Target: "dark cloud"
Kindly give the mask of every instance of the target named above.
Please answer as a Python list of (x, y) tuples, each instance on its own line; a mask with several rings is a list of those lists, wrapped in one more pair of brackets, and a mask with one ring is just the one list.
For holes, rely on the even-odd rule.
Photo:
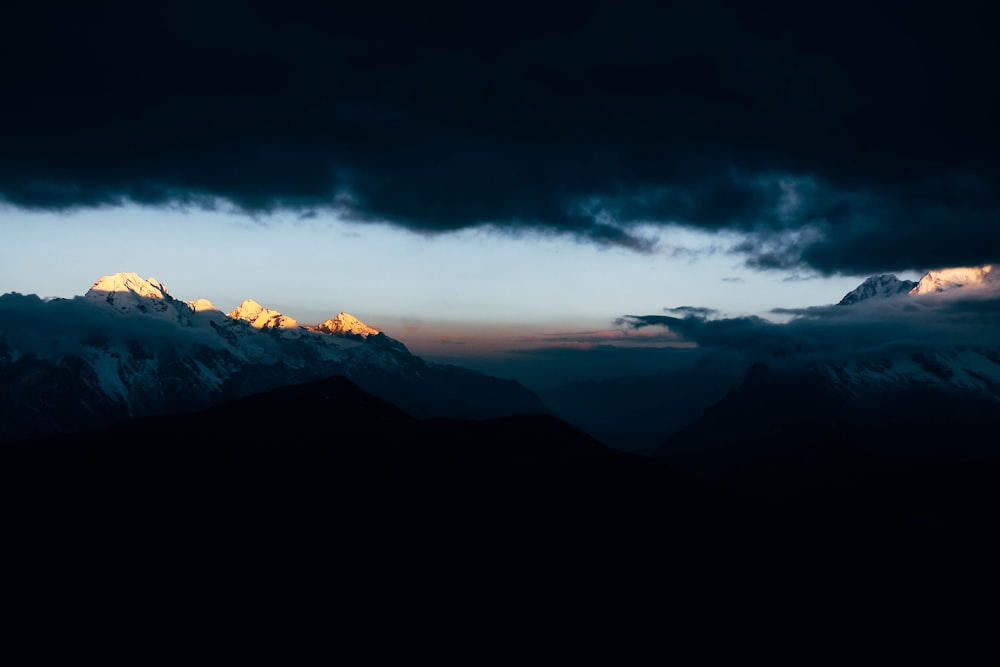
[(712, 308), (688, 306), (682, 306), (678, 307), (672, 307), (663, 309), (667, 312), (670, 312), (680, 316), (693, 316), (705, 318), (715, 315), (718, 311)]
[[(111, 348), (141, 344), (150, 349), (187, 349), (203, 346), (214, 348), (225, 348), (225, 342), (209, 325), (212, 313), (192, 314), (193, 326), (183, 326), (174, 321), (153, 317), (129, 317), (126, 327), (121, 314), (83, 297), (44, 300), (35, 295), (24, 295), (12, 292), (0, 295), (0, 344), (7, 344), (24, 354), (33, 354), (43, 358), (57, 358), (65, 356), (81, 356), (94, 346)], [(254, 344), (273, 348), (273, 342), (261, 337)]]
[(775, 309), (774, 314), (791, 318), (781, 323), (758, 317), (714, 318), (694, 310), (681, 317), (658, 315), (636, 316), (630, 315), (620, 318), (618, 325), (634, 328), (665, 327), (678, 336), (703, 348), (742, 352), (748, 358), (792, 365), (834, 360), (852, 360), (890, 355), (899, 351), (919, 351), (952, 350), (963, 347), (995, 349), (1000, 338), (1000, 292), (994, 289), (966, 289), (940, 293), (872, 299), (847, 306), (820, 306), (801, 309)]
[(0, 108), (0, 199), (24, 208), (69, 209), (136, 202), (149, 205), (232, 206), (259, 216), (281, 210), (336, 213), (357, 221), (383, 221), (430, 233), (486, 224), (504, 230), (551, 231), (647, 252), (653, 243), (638, 231), (649, 222), (740, 232), (746, 240), (732, 247), (757, 268), (810, 268), (815, 271), (860, 273), (986, 263), (1000, 256), (1000, 131), (995, 66), (1000, 59), (988, 2), (956, 2), (926, 8), (876, 3), (707, 3), (498, 4), (352, 3), (6, 3), (1, 11), (4, 104)]

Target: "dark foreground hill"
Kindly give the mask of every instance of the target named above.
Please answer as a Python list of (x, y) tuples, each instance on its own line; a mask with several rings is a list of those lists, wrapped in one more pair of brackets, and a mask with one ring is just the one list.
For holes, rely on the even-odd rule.
[(293, 612), (321, 622), (312, 609), (338, 610), (366, 628), (387, 618), (407, 624), (430, 621), (429, 611), (445, 604), (447, 617), (475, 627), (484, 614), (517, 615), (509, 622), (547, 625), (556, 609), (586, 617), (593, 626), (624, 615), (650, 625), (668, 607), (697, 625), (734, 610), (791, 595), (798, 605), (824, 605), (829, 595), (912, 586), (900, 564), (931, 563), (939, 570), (922, 573), (921, 595), (955, 570), (942, 570), (941, 552), (960, 557), (963, 573), (995, 543), (953, 524), (915, 525), (870, 507), (832, 508), (806, 502), (782, 502), (724, 490), (679, 474), (664, 464), (616, 451), (550, 415), (526, 414), (481, 421), (415, 418), (336, 376), (232, 401), (200, 412), (143, 418), (81, 433), (18, 443), (0, 449), (0, 499), (7, 570), (26, 603), (48, 613), (53, 600), (125, 598), (134, 609), (168, 599), (191, 608), (183, 613), (214, 624), (214, 607), (278, 615)]
[(660, 453), (661, 461), (720, 487), (799, 505), (819, 505), (867, 518), (879, 517), (921, 532), (940, 546), (956, 539), (995, 542), (1000, 538), (1000, 451), (997, 446), (1000, 429), (1000, 404), (991, 396), (926, 385), (905, 385), (879, 390), (871, 386), (864, 400), (838, 390), (828, 377), (814, 372), (782, 373), (761, 365), (753, 368), (744, 382), (682, 431), (665, 441)]
[[(871, 542), (889, 546), (928, 538), (921, 529), (914, 532), (891, 517), (835, 511), (807, 504), (755, 499), (691, 479), (658, 462), (610, 449), (581, 431), (547, 414), (525, 414), (488, 420), (418, 419), (367, 393), (345, 378), (335, 377), (237, 399), (199, 412), (142, 418), (72, 435), (50, 437), (6, 446), (0, 453), (0, 476), (5, 499), (29, 522), (32, 513), (113, 523), (145, 529), (163, 522), (192, 531), (279, 528), (339, 539), (394, 542), (406, 534), (416, 542), (440, 545), (480, 540), (540, 549), (612, 549), (637, 555), (782, 549), (815, 545), (827, 548)], [(951, 539), (970, 537), (944, 527), (941, 535)]]

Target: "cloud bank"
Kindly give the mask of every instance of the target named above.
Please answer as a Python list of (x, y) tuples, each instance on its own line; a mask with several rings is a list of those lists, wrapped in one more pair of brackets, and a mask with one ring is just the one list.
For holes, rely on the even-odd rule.
[(668, 315), (625, 315), (617, 321), (620, 326), (641, 330), (647, 328), (667, 329), (682, 339), (696, 344), (701, 348), (738, 352), (750, 359), (792, 366), (803, 365), (818, 361), (847, 361), (891, 356), (898, 353), (945, 351), (965, 347), (998, 351), (997, 344), (1000, 339), (1000, 290), (957, 289), (948, 292), (867, 300), (847, 306), (822, 306), (803, 309), (779, 309), (774, 313), (793, 317), (786, 323), (777, 323), (760, 317), (714, 318), (707, 314), (689, 308), (683, 317)]
[(589, 4), (343, 3), (181, 2), (147, 7), (129, 3), (7, 3), (0, 17), (7, 29), (0, 50), (6, 68), (0, 117), (0, 201), (24, 209), (65, 210), (126, 204), (232, 207), (257, 217), (288, 210), (304, 215), (332, 213), (349, 220), (386, 222), (420, 232), (436, 233), (476, 226), (547, 232), (647, 251), (652, 243), (637, 230), (650, 224), (738, 232), (745, 240), (734, 247), (755, 268), (806, 268), (824, 273), (865, 273), (987, 263), (1000, 257), (1000, 105), (994, 79), (1000, 52), (985, 3), (958, 1), (927, 9), (877, 3), (709, 2), (674, 5), (640, 2)]

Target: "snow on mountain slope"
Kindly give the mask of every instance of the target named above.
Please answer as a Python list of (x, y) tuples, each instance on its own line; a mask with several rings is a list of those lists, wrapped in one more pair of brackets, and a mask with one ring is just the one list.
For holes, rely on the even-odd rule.
[(133, 294), (137, 296), (158, 299), (163, 298), (168, 294), (168, 290), (154, 278), (144, 280), (138, 274), (134, 273), (118, 273), (102, 277), (94, 283), (88, 293), (120, 293)]
[(196, 312), (211, 311), (218, 311), (219, 309), (210, 301), (204, 298), (200, 298), (187, 304)]
[(992, 264), (979, 267), (961, 267), (947, 268), (929, 271), (917, 282), (898, 279), (895, 275), (885, 274), (869, 277), (859, 286), (844, 296), (838, 305), (850, 305), (869, 300), (889, 298), (901, 295), (917, 296), (947, 292), (960, 288), (980, 291), (1000, 289), (1000, 272), (994, 271)]
[[(754, 363), (741, 383), (664, 445), (660, 452), (669, 457), (680, 452), (690, 453), (706, 471), (724, 463), (734, 474), (802, 456), (785, 481), (804, 471), (835, 425), (845, 437), (837, 457), (849, 450), (897, 457), (909, 454), (909, 437), (920, 434), (922, 424), (952, 425), (966, 430), (988, 420), (1000, 420), (1000, 339), (997, 335), (1000, 295), (993, 289), (1000, 284), (990, 266), (929, 271), (917, 286), (903, 292), (904, 282), (892, 276), (873, 276), (846, 296), (840, 305), (811, 308), (787, 325), (762, 327), (752, 332), (761, 340), (780, 336), (787, 345), (755, 348)], [(925, 443), (966, 454), (978, 443)], [(729, 448), (724, 456), (714, 448)]]
[(848, 305), (872, 298), (887, 298), (907, 293), (917, 285), (915, 281), (901, 280), (894, 275), (884, 274), (867, 278), (863, 283), (843, 297), (838, 305)]
[[(864, 399), (903, 388), (953, 392), (990, 398), (1000, 406), (1000, 354), (992, 350), (982, 349), (958, 348), (960, 349), (900, 353), (879, 358), (824, 363), (814, 367), (815, 372), (830, 381), (833, 386), (853, 398)], [(935, 406), (924, 406), (930, 411)]]
[(118, 273), (102, 277), (85, 293), (84, 298), (96, 304), (112, 308), (121, 313), (129, 313), (135, 311), (151, 314), (158, 314), (169, 319), (183, 312), (177, 310), (178, 301), (170, 295), (166, 287), (154, 278), (142, 279), (137, 273)]
[(913, 295), (917, 295), (949, 291), (958, 288), (975, 289), (1000, 288), (1000, 274), (993, 271), (992, 264), (979, 267), (959, 267), (942, 269), (928, 272), (909, 293)]
[(265, 308), (251, 299), (247, 299), (227, 315), (231, 318), (245, 321), (258, 329), (291, 329), (299, 327), (298, 322), (292, 318), (284, 315), (277, 311)]
[(335, 375), (345, 375), (368, 390), (419, 416), (465, 416), (489, 417), (522, 412), (546, 412), (539, 398), (516, 383), (472, 371), (423, 362), (401, 343), (343, 312), (320, 327), (306, 327), (249, 299), (227, 316), (205, 299), (187, 302), (174, 298), (160, 281), (128, 272), (101, 277), (82, 298), (43, 300), (34, 295), (7, 294), (0, 296), (0, 442), (50, 432), (69, 431), (138, 416), (199, 409), (225, 400), (277, 387)]
[[(1000, 403), (1000, 350), (985, 340), (985, 347), (975, 344), (956, 344), (950, 348), (944, 341), (947, 335), (940, 322), (949, 322), (947, 314), (942, 310), (934, 322), (935, 329), (930, 329), (932, 319), (912, 320), (911, 327), (920, 324), (921, 330), (941, 332), (941, 340), (932, 340), (933, 345), (906, 345), (900, 341), (885, 340), (889, 344), (902, 349), (881, 356), (868, 354), (817, 364), (813, 369), (839, 390), (857, 399), (904, 388), (908, 390), (929, 389), (990, 397)], [(979, 267), (956, 267), (929, 271), (917, 283), (901, 280), (892, 275), (873, 276), (843, 297), (839, 305), (851, 305), (866, 301), (890, 298), (915, 299), (930, 313), (950, 302), (968, 297), (992, 296), (994, 290), (1000, 288), (1000, 273), (994, 272), (992, 264)], [(928, 296), (941, 293), (947, 301), (928, 300)], [(888, 329), (898, 334), (906, 329)]]
[(367, 325), (348, 313), (340, 312), (333, 318), (327, 320), (311, 328), (312, 330), (329, 333), (343, 333), (355, 334), (363, 336), (377, 335), (381, 331)]

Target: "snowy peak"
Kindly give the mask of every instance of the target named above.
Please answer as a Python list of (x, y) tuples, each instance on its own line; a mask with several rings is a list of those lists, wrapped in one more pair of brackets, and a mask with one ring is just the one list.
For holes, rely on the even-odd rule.
[(900, 280), (895, 275), (883, 274), (868, 278), (859, 286), (844, 296), (838, 305), (849, 305), (873, 298), (888, 298), (908, 293), (919, 284), (909, 280)]
[(332, 334), (355, 334), (363, 336), (376, 335), (380, 333), (379, 330), (369, 326), (346, 312), (340, 312), (333, 318), (316, 325), (313, 329), (317, 331)]
[(167, 288), (154, 278), (142, 279), (137, 273), (118, 273), (102, 277), (92, 285), (86, 296), (91, 297), (93, 293), (98, 293), (102, 297), (109, 293), (122, 292), (131, 293), (141, 297), (150, 298), (164, 298), (168, 293)]
[(57, 432), (73, 432), (126, 419), (156, 414), (185, 413), (231, 399), (338, 375), (372, 388), (383, 399), (419, 416), (485, 418), (547, 411), (539, 398), (516, 383), (469, 370), (427, 362), (411, 354), (404, 345), (344, 312), (324, 323), (327, 333), (296, 324), (295, 320), (248, 299), (227, 315), (204, 299), (189, 302), (172, 296), (160, 282), (123, 272), (98, 279), (85, 296), (49, 300), (13, 293), (0, 295), (0, 419), (0, 443)]
[[(122, 272), (104, 276), (95, 282), (87, 292), (84, 298), (105, 308), (110, 308), (122, 314), (142, 313), (176, 321), (185, 326), (191, 326), (191, 313), (222, 313), (211, 301), (203, 298), (187, 302), (176, 299), (161, 282), (152, 277), (144, 279), (136, 273)], [(247, 299), (226, 315), (233, 320), (245, 322), (259, 330), (287, 330), (291, 336), (303, 328), (317, 333), (359, 335), (365, 337), (380, 334), (379, 330), (368, 325), (346, 312), (340, 312), (335, 317), (315, 326), (304, 327), (296, 320), (277, 311), (266, 308), (252, 299)]]
[(154, 314), (160, 317), (173, 318), (177, 316), (176, 306), (181, 303), (172, 297), (165, 286), (154, 278), (142, 279), (137, 273), (117, 273), (112, 275), (104, 276), (94, 283), (84, 296), (85, 299), (123, 314), (138, 312), (148, 314)]
[(201, 298), (187, 304), (194, 312), (203, 312), (220, 311), (211, 301)]
[(299, 326), (297, 321), (278, 312), (264, 307), (251, 299), (247, 299), (227, 315), (231, 318), (245, 321), (255, 328), (262, 329), (281, 329), (294, 328)]
[(895, 275), (886, 274), (870, 277), (856, 288), (844, 296), (838, 305), (849, 305), (870, 299), (889, 298), (901, 295), (915, 296), (945, 292), (960, 288), (969, 289), (1000, 289), (1000, 271), (993, 271), (993, 265), (986, 265), (979, 267), (962, 267), (946, 268), (927, 272), (919, 282), (898, 279)]
[(915, 295), (944, 292), (959, 288), (970, 288), (1000, 287), (1000, 274), (994, 272), (992, 264), (979, 267), (959, 267), (942, 269), (928, 272), (909, 293)]

